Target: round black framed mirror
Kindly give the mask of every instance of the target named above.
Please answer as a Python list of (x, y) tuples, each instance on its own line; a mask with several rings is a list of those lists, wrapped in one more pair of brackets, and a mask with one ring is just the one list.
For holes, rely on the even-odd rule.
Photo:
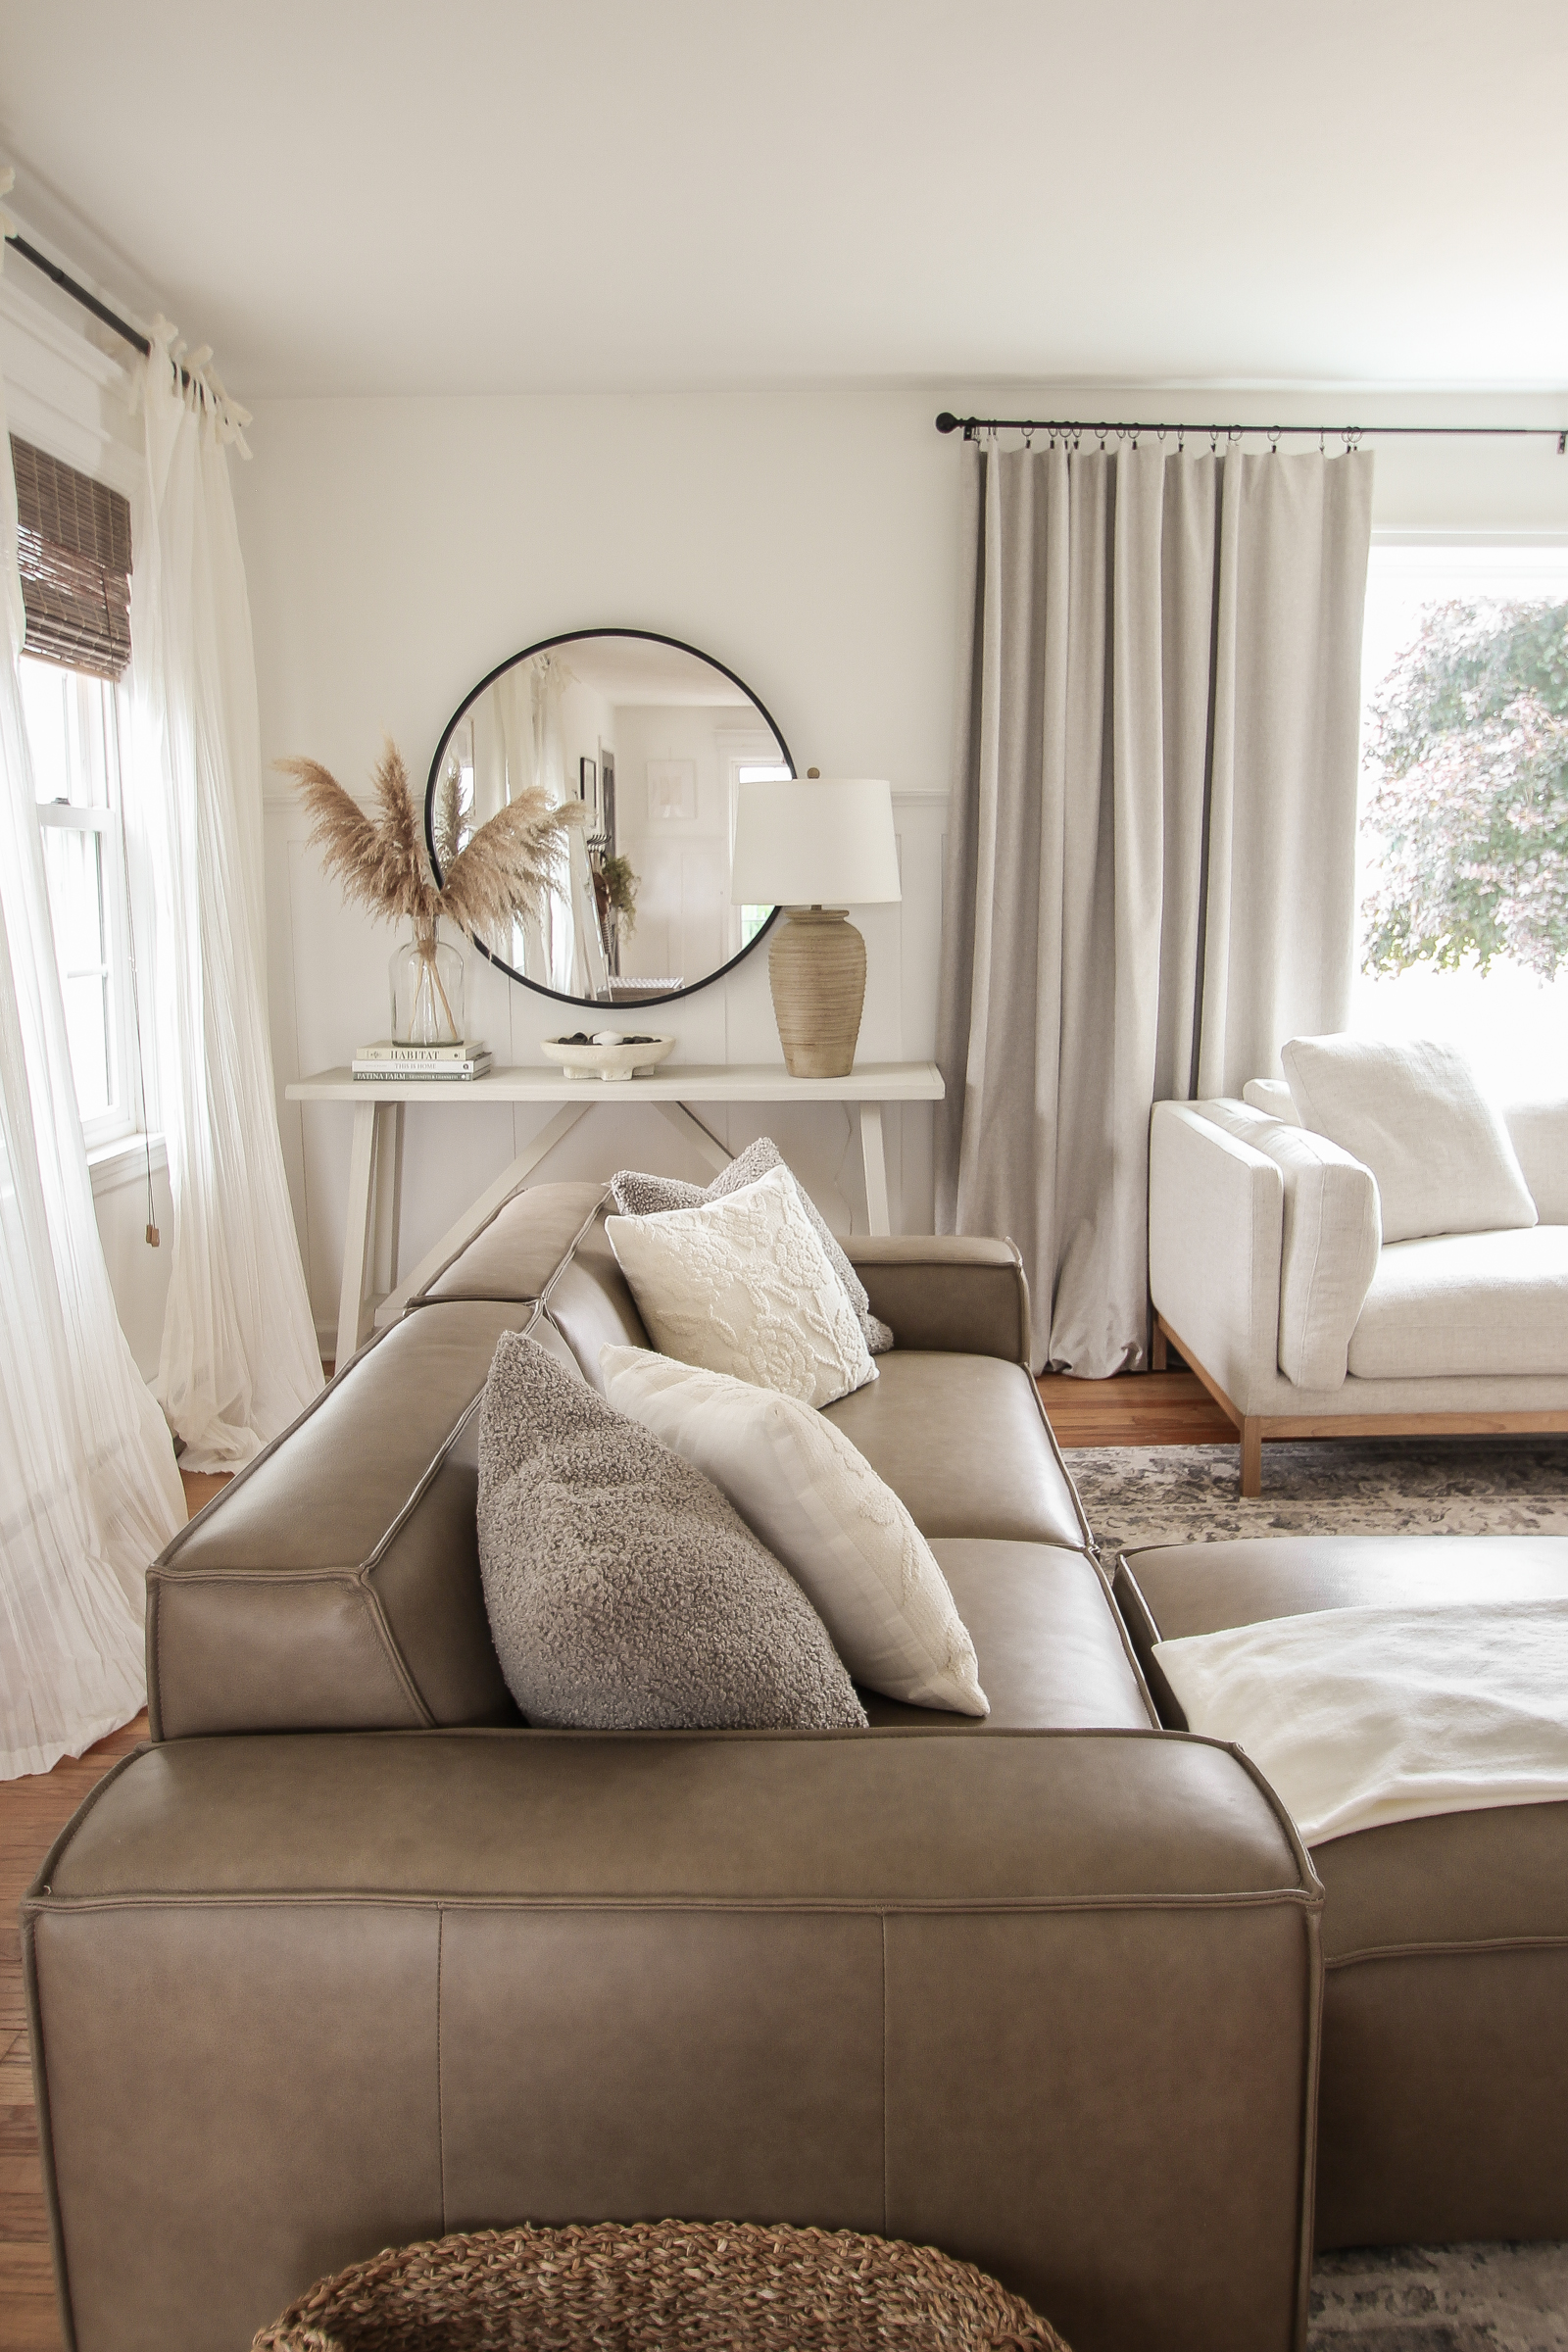
[(425, 837), (437, 879), (473, 831), (526, 785), (543, 784), (554, 802), (579, 802), (584, 815), (568, 829), (561, 882), (539, 913), (473, 940), (480, 953), (523, 985), (565, 1003), (603, 1006), (669, 1002), (711, 984), (746, 956), (773, 924), (777, 908), (732, 906), (729, 893), (736, 804), (741, 783), (794, 777), (793, 758), (775, 721), (752, 690), (729, 667), (680, 640), (645, 630), (612, 628), (567, 632), (533, 644), (480, 679), (449, 721), (431, 763), (425, 799)]

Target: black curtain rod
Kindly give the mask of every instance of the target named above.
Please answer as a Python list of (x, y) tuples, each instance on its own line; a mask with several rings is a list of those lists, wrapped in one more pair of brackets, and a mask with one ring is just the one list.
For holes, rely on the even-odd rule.
[(1559, 457), (1568, 454), (1568, 427), (1396, 425), (1292, 424), (1136, 423), (1123, 420), (1096, 420), (959, 417), (946, 411), (935, 418), (936, 429), (945, 435), (960, 429), (967, 442), (979, 432), (1008, 430), (1035, 433), (1135, 437), (1145, 434), (1209, 435), (1212, 442), (1235, 442), (1248, 433), (1267, 435), (1272, 445), (1285, 435), (1342, 436), (1349, 446), (1370, 435), (1516, 437), (1554, 437)]
[(5, 241), (71, 297), (144, 356), (150, 356), (151, 346), (148, 339), (19, 234), (8, 234)]

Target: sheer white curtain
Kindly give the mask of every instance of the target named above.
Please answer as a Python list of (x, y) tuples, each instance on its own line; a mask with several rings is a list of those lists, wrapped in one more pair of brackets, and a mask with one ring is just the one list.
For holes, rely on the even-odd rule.
[(186, 1518), (169, 1431), (122, 1335), (102, 1254), (69, 1055), (17, 667), (24, 634), (15, 486), (0, 384), (0, 1778), (42, 1772), (132, 1718), (144, 1701), (144, 1569)]
[(958, 757), (945, 876), (939, 1055), (948, 1090), (938, 1126), (938, 1228), (1011, 1235), (1022, 1251), (1034, 1298), (1037, 1364), (1100, 1377), (1146, 1362), (1148, 1118), (1154, 1100), (1236, 1094), (1250, 1077), (1271, 1074), (1287, 1038), (1345, 1026), (1351, 981), (1360, 644), (1370, 532), (1371, 456), (1170, 456), (1152, 438), (1116, 452), (965, 450), (966, 642), (961, 662)]
[(294, 1229), (278, 1134), (267, 1016), (259, 728), (250, 613), (226, 460), (235, 415), (195, 355), (182, 386), (173, 328), (159, 319), (146, 371), (146, 483), (133, 511), (132, 688), (135, 819), (146, 843), (156, 905), (156, 1028), (160, 1111), (167, 1139), (173, 1213), (172, 1267), (158, 1391), (184, 1445), (188, 1469), (233, 1469), (249, 1459), (318, 1393), (323, 1379)]

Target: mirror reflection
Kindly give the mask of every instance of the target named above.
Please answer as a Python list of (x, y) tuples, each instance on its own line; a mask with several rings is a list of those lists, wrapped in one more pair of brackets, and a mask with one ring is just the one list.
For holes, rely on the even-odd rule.
[(486, 953), (526, 984), (573, 1002), (621, 1004), (658, 1001), (707, 983), (748, 951), (770, 922), (774, 908), (731, 905), (730, 874), (738, 794), (742, 783), (788, 778), (795, 773), (788, 750), (764, 708), (725, 667), (675, 641), (640, 632), (611, 630), (561, 637), (526, 650), (472, 692), (450, 723), (431, 767), (425, 826), (438, 877), (475, 829), (521, 791), (537, 784), (572, 812), (559, 882), (541, 913), (479, 940)]

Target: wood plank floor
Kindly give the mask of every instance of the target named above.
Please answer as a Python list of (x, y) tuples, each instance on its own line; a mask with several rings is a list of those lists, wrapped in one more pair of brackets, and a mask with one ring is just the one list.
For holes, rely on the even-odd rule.
[[(64, 1759), (47, 1775), (0, 1784), (0, 2347), (5, 2352), (63, 2352), (41, 2179), (22, 1980), (18, 1907), (53, 1839), (104, 1773), (148, 1734), (145, 1713), (77, 1759)], [(1090, 1446), (1234, 1443), (1234, 1430), (1193, 1375), (1184, 1371), (1091, 1381), (1047, 1374), (1038, 1385), (1062, 1448)], [(226, 1483), (220, 1476), (184, 1475), (188, 1508), (193, 1516)]]

